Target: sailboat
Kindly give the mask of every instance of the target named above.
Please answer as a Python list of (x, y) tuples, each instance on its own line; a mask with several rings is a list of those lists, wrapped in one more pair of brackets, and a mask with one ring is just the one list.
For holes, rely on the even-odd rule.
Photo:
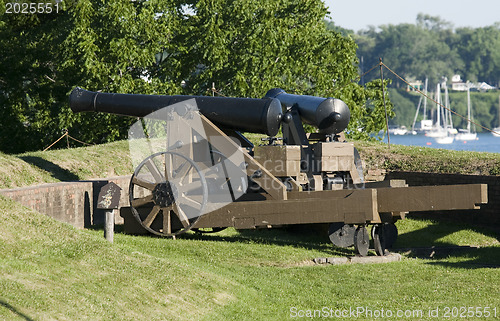
[(473, 132), (471, 132), (471, 122), (472, 118), (471, 113), (471, 106), (470, 91), (470, 87), (471, 86), (467, 85), (467, 118), (468, 120), (466, 129), (460, 129), (458, 134), (454, 138), (458, 141), (465, 141), (476, 140), (477, 138), (477, 133)]
[(499, 97), (499, 104), (498, 117), (499, 127), (495, 127), (492, 132), (493, 136), (498, 137), (500, 137), (500, 95)]
[(445, 128), (448, 132), (449, 134), (454, 135), (458, 133), (457, 128), (456, 130), (453, 126), (452, 116), (451, 113), (449, 96), (447, 84), (446, 85), (447, 78), (443, 76), (443, 85), (445, 92), (445, 100), (444, 104), (445, 108), (444, 113), (444, 120), (445, 118), (444, 124)]
[[(432, 121), (431, 119), (427, 119), (427, 98), (428, 78), (426, 78), (425, 81), (424, 89), (424, 93), (423, 97), (421, 94), (417, 107), (417, 108), (412, 125), (411, 134), (415, 135), (419, 132), (426, 132), (432, 129)], [(416, 127), (417, 121), (419, 114), (422, 102), (423, 100), (423, 118), (420, 122), (418, 127)]]
[[(441, 144), (451, 144), (455, 138), (450, 134), (450, 129), (448, 125), (448, 116), (447, 112), (449, 113), (448, 109), (444, 111), (441, 105), (441, 84), (438, 83), (436, 90), (436, 99), (437, 119), (434, 125), (432, 130), (426, 133), (426, 136), (430, 137), (435, 138), (436, 143)], [(446, 87), (446, 83), (444, 83), (445, 89)], [(440, 124), (443, 123), (443, 126)], [(443, 119), (441, 122), (441, 118)]]
[(427, 132), (425, 136), (435, 138), (439, 137), (443, 137), (447, 136), (447, 132), (441, 125), (441, 104), (440, 85), (438, 82), (436, 89), (436, 102), (437, 118), (436, 123), (434, 123), (432, 130)]

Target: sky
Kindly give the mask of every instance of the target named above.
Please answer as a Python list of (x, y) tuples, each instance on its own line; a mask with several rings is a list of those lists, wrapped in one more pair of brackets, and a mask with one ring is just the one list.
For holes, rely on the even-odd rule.
[(462, 27), (471, 27), (475, 28), (488, 26), (492, 25), (496, 22), (500, 22), (500, 0), (481, 0), (479, 1), (463, 0), (356, 0), (323, 0), (329, 8), (331, 20), (338, 26), (356, 31), (367, 29), (371, 25), (376, 27), (382, 25), (408, 23), (415, 24), (418, 13), (422, 13), (441, 17), (441, 19), (452, 23), (455, 28)]

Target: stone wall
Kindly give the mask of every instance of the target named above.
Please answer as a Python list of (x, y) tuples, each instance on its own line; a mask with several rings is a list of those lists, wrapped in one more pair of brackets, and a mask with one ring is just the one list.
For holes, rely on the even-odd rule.
[(385, 175), (385, 180), (394, 179), (404, 179), (409, 186), (449, 185), (468, 184), (475, 184), (479, 183), (488, 185), (488, 204), (482, 205), (479, 210), (471, 210), (434, 212), (422, 213), (426, 217), (436, 219), (444, 218), (445, 219), (456, 220), (476, 224), (490, 224), (500, 226), (500, 177), (496, 176), (467, 175), (455, 174), (441, 174), (431, 173), (409, 172), (390, 172)]
[[(122, 188), (120, 206), (128, 206), (128, 189), (130, 176), (113, 177), (114, 178), (72, 182), (64, 182), (12, 189), (6, 189), (0, 190), (1, 194), (14, 200), (29, 208), (51, 217), (59, 221), (68, 223), (78, 228), (86, 228), (95, 225), (100, 225), (104, 223), (104, 210), (100, 210), (96, 209), (98, 196), (101, 188), (109, 182), (113, 182)], [(117, 214), (114, 221), (118, 224), (123, 224), (123, 219)]]

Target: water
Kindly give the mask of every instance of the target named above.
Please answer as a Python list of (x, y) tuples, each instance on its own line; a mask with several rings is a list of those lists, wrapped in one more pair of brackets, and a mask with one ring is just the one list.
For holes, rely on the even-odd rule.
[[(459, 150), (472, 151), (485, 152), (500, 153), (500, 137), (495, 137), (489, 133), (478, 133), (477, 137), (478, 139), (474, 141), (455, 141), (450, 144), (438, 144), (434, 138), (427, 137), (423, 135), (390, 135), (391, 144), (394, 144), (410, 146), (423, 146), (433, 148), (439, 148), (453, 150)], [(386, 135), (383, 141), (387, 143), (387, 137)]]

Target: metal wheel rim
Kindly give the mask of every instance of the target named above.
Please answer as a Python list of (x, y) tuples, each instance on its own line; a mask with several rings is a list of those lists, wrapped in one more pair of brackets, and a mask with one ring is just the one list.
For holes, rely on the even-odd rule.
[(359, 226), (356, 230), (354, 237), (354, 245), (356, 250), (359, 255), (363, 256), (367, 256), (369, 247), (369, 236), (367, 231), (365, 227), (363, 226)]
[(330, 240), (334, 245), (342, 248), (346, 248), (354, 245), (354, 238), (355, 230), (354, 226), (348, 225), (341, 222), (336, 223), (331, 223), (329, 226), (329, 236)]
[(379, 256), (384, 256), (386, 253), (385, 228), (384, 224), (377, 224), (379, 225), (374, 225), (372, 229), (372, 237), (374, 244), (374, 248), (376, 252)]

